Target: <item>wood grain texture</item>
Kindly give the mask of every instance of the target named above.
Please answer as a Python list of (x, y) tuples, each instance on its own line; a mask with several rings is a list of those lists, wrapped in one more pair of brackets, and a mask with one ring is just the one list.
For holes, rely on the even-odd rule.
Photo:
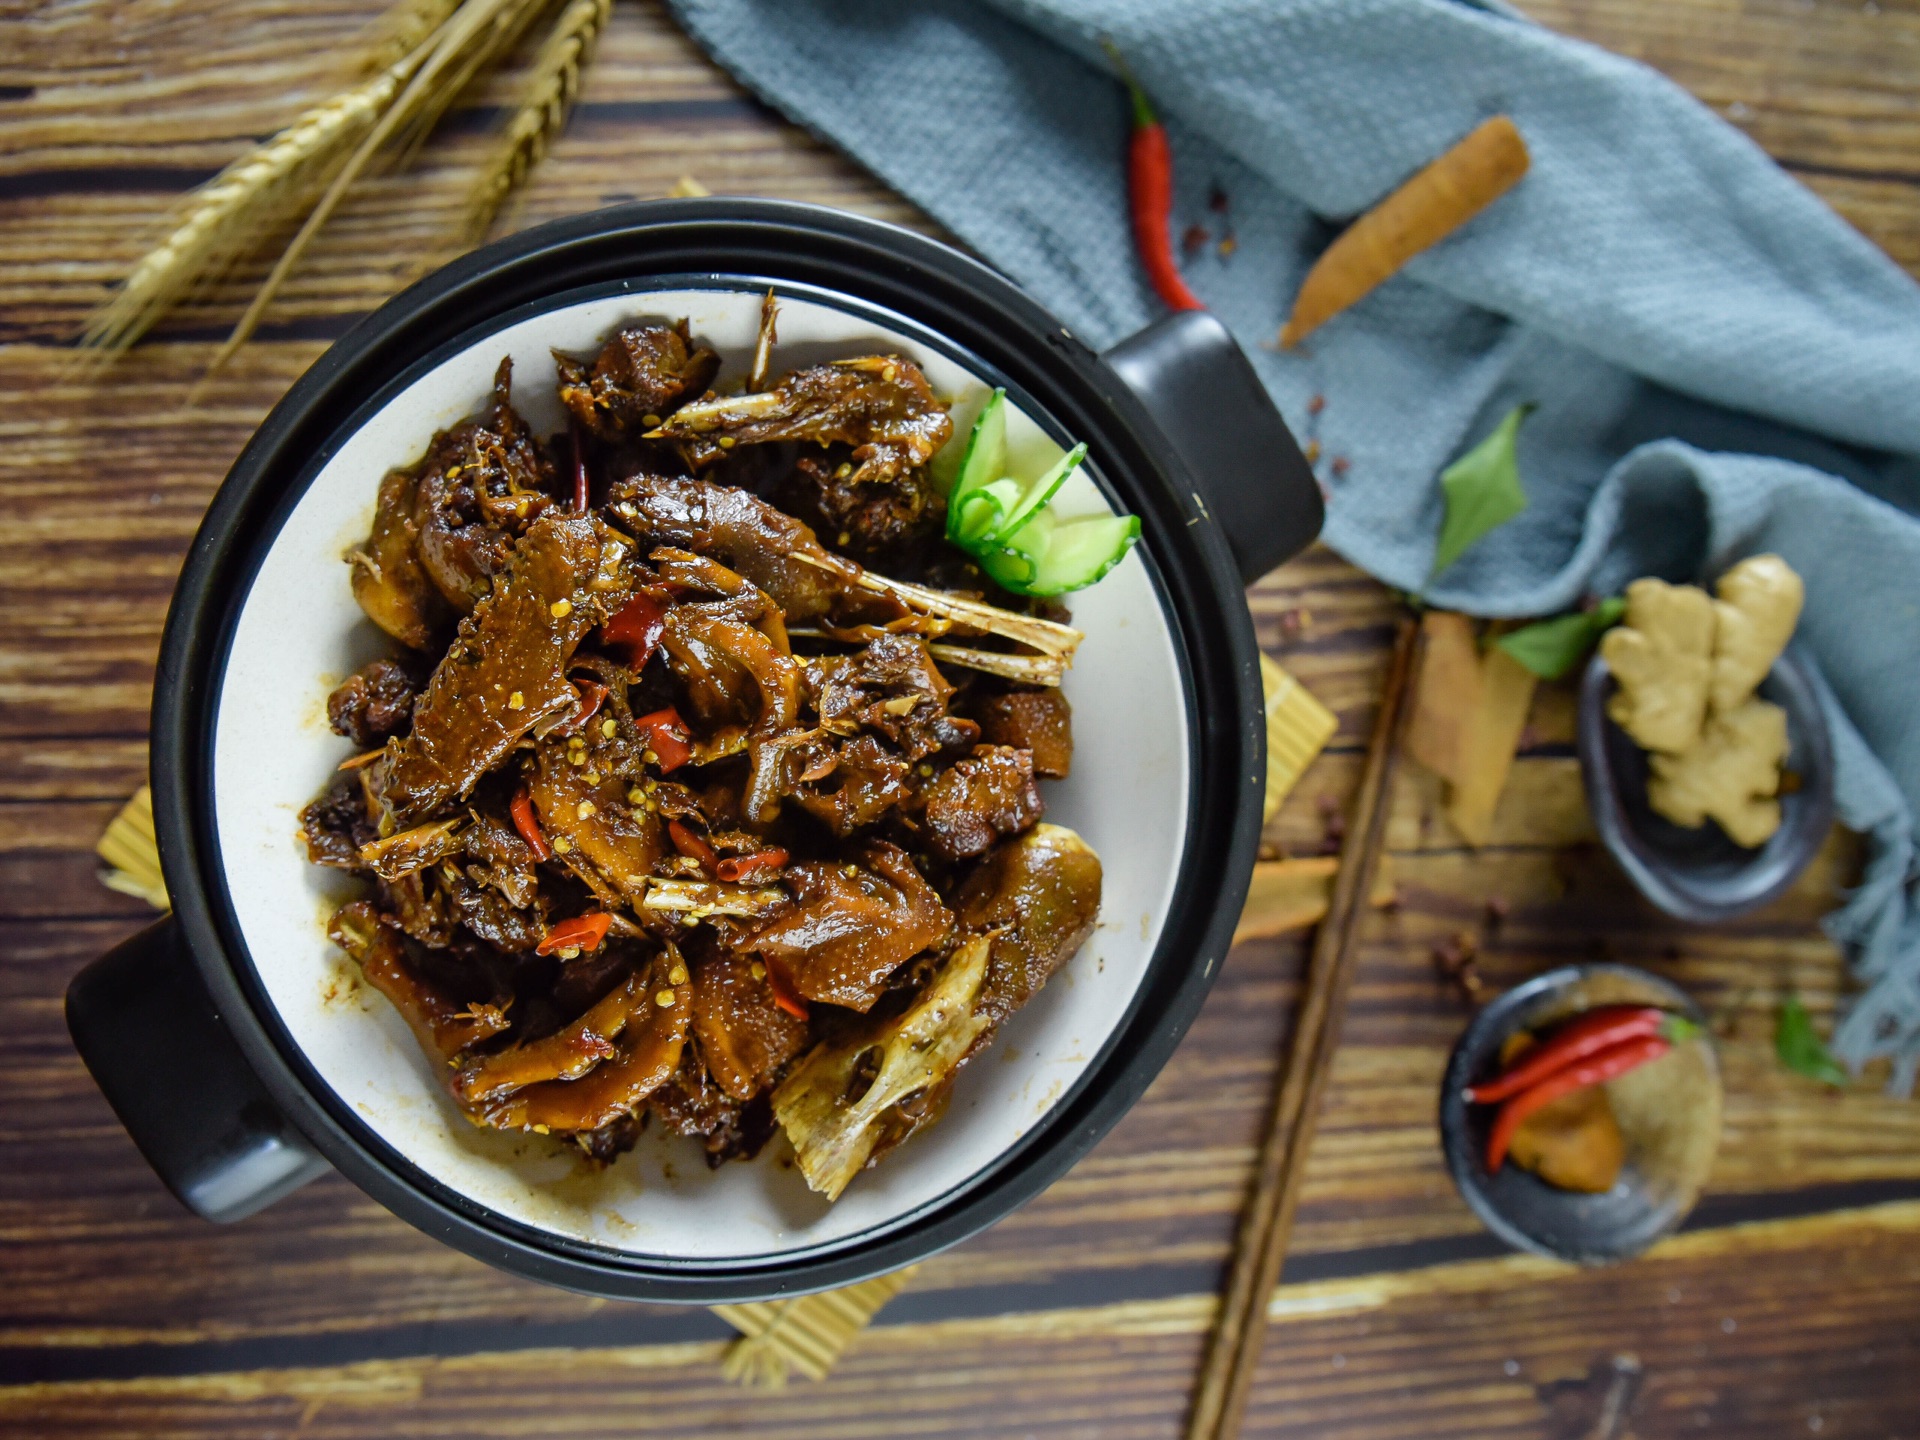
[[(230, 1229), (193, 1221), (161, 1191), (79, 1065), (64, 1034), (59, 998), (75, 969), (145, 921), (143, 907), (97, 886), (92, 840), (144, 772), (148, 693), (169, 589), (208, 498), (260, 417), (336, 334), (417, 272), (449, 233), (507, 83), (477, 95), (415, 172), (381, 179), (330, 228), (240, 365), (185, 404), (260, 262), (186, 309), (102, 383), (65, 376), (62, 347), (177, 196), (331, 88), (376, 0), (228, 0), (213, 24), (204, 0), (0, 0), (0, 392), (18, 400), (0, 419), (0, 1011), (0, 1435), (419, 1434), (1176, 1435), (1299, 986), (1304, 939), (1251, 942), (1232, 954), (1186, 1045), (1114, 1133), (1046, 1196), (927, 1268), (829, 1382), (770, 1399), (722, 1387), (715, 1364), (724, 1330), (707, 1314), (605, 1304), (501, 1276), (413, 1232), (336, 1177)], [(1541, 686), (1486, 849), (1465, 851), (1443, 819), (1439, 784), (1409, 767), (1395, 790), (1387, 838), (1400, 904), (1370, 919), (1248, 1430), (1267, 1435), (1590, 1435), (1619, 1352), (1637, 1352), (1644, 1371), (1631, 1434), (1911, 1436), (1920, 1249), (1911, 1212), (1844, 1208), (1920, 1194), (1920, 1109), (1861, 1087), (1836, 1095), (1782, 1071), (1770, 1057), (1771, 1014), (1790, 988), (1824, 1019), (1845, 992), (1838, 957), (1815, 923), (1857, 861), (1845, 840), (1768, 912), (1714, 932), (1682, 931), (1640, 902), (1594, 844), (1579, 792), (1568, 686)], [(1672, 975), (1720, 1017), (1728, 1083), (1726, 1139), (1694, 1232), (1617, 1271), (1577, 1275), (1504, 1259), (1451, 1191), (1433, 1135), (1434, 1088), (1466, 1012), (1434, 975), (1432, 948), (1465, 929), (1477, 938), (1488, 983), (1504, 986), (1561, 962), (1607, 955)], [(1920, 11), (1892, 0), (1527, 0), (1542, 21), (1657, 65), (1752, 135), (1901, 263), (1920, 270)], [(813, 199), (928, 228), (909, 206), (741, 93), (649, 4), (621, 0), (577, 114), (508, 226), (666, 190), (688, 172), (716, 191)], [(1249, 593), (1261, 642), (1336, 713), (1341, 729), (1266, 832), (1289, 854), (1316, 854), (1355, 784), (1396, 612), (1392, 596), (1321, 548)]]

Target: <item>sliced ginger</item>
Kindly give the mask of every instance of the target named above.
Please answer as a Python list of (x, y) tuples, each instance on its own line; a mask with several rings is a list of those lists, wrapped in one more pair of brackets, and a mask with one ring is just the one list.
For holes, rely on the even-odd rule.
[(1696, 827), (1713, 818), (1736, 844), (1752, 849), (1764, 843), (1779, 827), (1781, 815), (1778, 798), (1781, 767), (1789, 751), (1785, 710), (1764, 700), (1748, 699), (1731, 713), (1712, 716), (1698, 742), (1683, 754), (1652, 753), (1648, 798), (1655, 811), (1681, 826)]
[(1799, 576), (1778, 555), (1764, 554), (1742, 561), (1721, 577), (1716, 586), (1714, 656), (1708, 704), (1718, 714), (1731, 714), (1755, 692), (1785, 648), (1795, 630), (1804, 600), (1804, 585)]
[(1654, 578), (1642, 578), (1627, 586), (1624, 621), (1604, 635), (1600, 650), (1620, 687), (1609, 701), (1607, 714), (1643, 748), (1656, 753), (1681, 753), (1698, 741), (1703, 727), (1711, 678), (1716, 618), (1712, 599), (1697, 587), (1672, 585)]

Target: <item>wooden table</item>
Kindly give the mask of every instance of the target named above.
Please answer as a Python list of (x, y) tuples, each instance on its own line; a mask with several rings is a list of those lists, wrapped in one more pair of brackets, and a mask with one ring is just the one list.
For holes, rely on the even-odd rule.
[[(144, 921), (141, 906), (98, 887), (91, 844), (144, 771), (148, 688), (169, 587), (205, 503), (251, 428), (329, 339), (409, 277), (448, 222), (499, 95), (462, 114), (419, 171), (382, 180), (327, 233), (248, 354), (188, 408), (187, 392), (245, 293), (224, 285), (101, 382), (65, 377), (62, 348), (167, 203), (336, 82), (363, 0), (3, 2), (0, 40), (0, 546), (0, 1426), (5, 1435), (941, 1435), (1164, 1436), (1177, 1435), (1296, 987), (1302, 939), (1236, 950), (1191, 1036), (1140, 1105), (1067, 1179), (991, 1232), (932, 1262), (828, 1381), (769, 1397), (722, 1384), (715, 1364), (727, 1331), (706, 1312), (612, 1305), (509, 1279), (426, 1239), (333, 1177), (241, 1225), (219, 1230), (184, 1214), (147, 1171), (68, 1046), (59, 1000), (74, 969)], [(1768, 1044), (1774, 1006), (1790, 988), (1824, 1018), (1844, 985), (1838, 957), (1813, 924), (1851, 861), (1842, 842), (1790, 897), (1756, 919), (1710, 933), (1677, 929), (1640, 904), (1593, 846), (1579, 792), (1564, 688), (1543, 690), (1490, 848), (1459, 849), (1417, 773), (1400, 784), (1389, 841), (1402, 903), (1373, 923), (1249, 1422), (1252, 1432), (1308, 1436), (1906, 1435), (1920, 1433), (1920, 1112), (1865, 1085), (1836, 1095), (1778, 1069)], [(1686, 1233), (1635, 1264), (1584, 1274), (1504, 1253), (1453, 1195), (1434, 1140), (1434, 1088), (1465, 1011), (1435, 978), (1431, 949), (1461, 929), (1480, 936), (1487, 979), (1502, 985), (1566, 960), (1611, 955), (1679, 978), (1722, 1019), (1729, 1086), (1725, 1142), (1710, 1192)], [(1920, 13), (1892, 0), (1530, 0), (1538, 19), (1658, 65), (1740, 125), (1910, 269), (1920, 268)], [(663, 191), (688, 172), (715, 190), (814, 199), (924, 226), (911, 208), (740, 93), (649, 4), (622, 3), (576, 120), (530, 193), (518, 223)], [(1354, 779), (1393, 613), (1388, 595), (1331, 554), (1316, 550), (1249, 595), (1265, 642), (1341, 715), (1341, 733), (1271, 829), (1274, 842), (1310, 851)]]

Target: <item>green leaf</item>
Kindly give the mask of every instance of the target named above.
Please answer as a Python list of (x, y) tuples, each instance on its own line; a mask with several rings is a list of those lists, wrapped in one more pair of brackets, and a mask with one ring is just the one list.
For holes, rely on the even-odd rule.
[(1812, 1019), (1797, 997), (1790, 994), (1779, 1011), (1775, 1034), (1776, 1054), (1783, 1065), (1801, 1075), (1838, 1087), (1846, 1086), (1849, 1079), (1847, 1072), (1833, 1058), (1814, 1030)]
[(1625, 610), (1624, 599), (1610, 596), (1593, 609), (1541, 621), (1500, 636), (1494, 643), (1537, 677), (1548, 680), (1560, 679), (1582, 661), (1605, 631), (1618, 623)]
[(1439, 478), (1445, 495), (1445, 515), (1429, 580), (1443, 572), (1484, 535), (1522, 513), (1528, 502), (1519, 480), (1515, 450), (1518, 428), (1535, 407), (1526, 403), (1513, 409), (1488, 436), (1450, 465)]

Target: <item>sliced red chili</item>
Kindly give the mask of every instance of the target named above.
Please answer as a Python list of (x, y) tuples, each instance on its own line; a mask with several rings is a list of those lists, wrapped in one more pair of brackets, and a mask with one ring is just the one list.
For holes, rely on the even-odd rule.
[(629, 667), (637, 671), (643, 668), (660, 641), (671, 600), (651, 588), (637, 593), (600, 628), (604, 644), (627, 651)]
[(573, 683), (580, 698), (579, 708), (573, 718), (555, 729), (552, 734), (563, 737), (579, 733), (599, 710), (608, 692), (608, 687), (598, 681), (583, 679)]
[(710, 873), (715, 872), (718, 861), (718, 857), (712, 846), (701, 836), (677, 819), (670, 819), (667, 826), (670, 839), (676, 851), (682, 855), (696, 860)]
[(1498, 1112), (1487, 1144), (1486, 1163), (1489, 1173), (1497, 1173), (1503, 1165), (1515, 1134), (1523, 1120), (1553, 1101), (1581, 1089), (1610, 1080), (1668, 1053), (1672, 1045), (1659, 1035), (1647, 1035), (1612, 1046), (1555, 1073), (1507, 1100)]
[(550, 857), (551, 851), (540, 828), (528, 790), (523, 786), (515, 794), (510, 804), (510, 812), (515, 828), (532, 851), (536, 862), (545, 861)]
[(748, 855), (730, 857), (721, 860), (713, 867), (716, 878), (727, 883), (755, 883), (771, 878), (788, 864), (790, 857), (785, 849), (775, 847)]
[(1673, 1044), (1691, 1036), (1696, 1027), (1685, 1018), (1652, 1006), (1610, 1005), (1591, 1008), (1557, 1027), (1537, 1045), (1522, 1054), (1508, 1070), (1495, 1079), (1469, 1089), (1466, 1096), (1474, 1103), (1495, 1103), (1511, 1097), (1576, 1062), (1622, 1042), (1647, 1035), (1659, 1035)]
[(795, 989), (791, 979), (780, 962), (769, 957), (764, 962), (772, 997), (777, 1007), (802, 1020), (809, 1019), (810, 1009), (807, 999)]
[(604, 912), (593, 912), (561, 921), (552, 927), (545, 938), (536, 948), (536, 953), (544, 956), (560, 950), (577, 948), (582, 951), (596, 950), (605, 939), (611, 927), (612, 916)]
[(692, 759), (691, 736), (675, 707), (670, 706), (634, 720), (636, 727), (647, 739), (647, 746), (653, 752), (662, 773), (670, 772)]

